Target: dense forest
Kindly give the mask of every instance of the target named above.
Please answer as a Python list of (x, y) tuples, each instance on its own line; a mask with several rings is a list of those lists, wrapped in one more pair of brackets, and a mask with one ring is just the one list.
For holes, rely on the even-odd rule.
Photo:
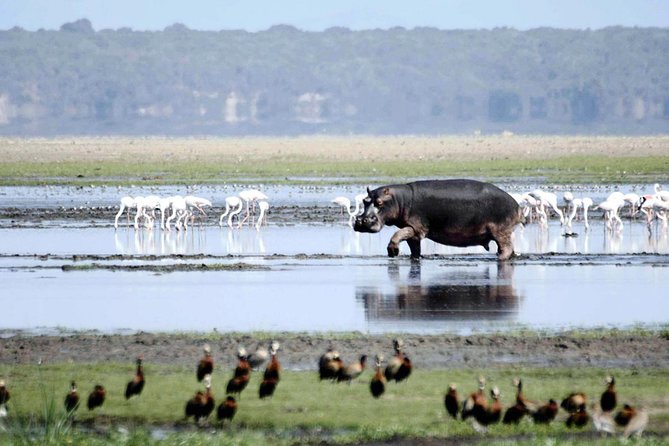
[(356, 31), (337, 27), (320, 32), (304, 32), (289, 26), (276, 26), (261, 32), (234, 31), (202, 32), (176, 24), (154, 33), (124, 29), (95, 31), (88, 20), (82, 19), (55, 30), (28, 31), (18, 28), (0, 31), (0, 135), (113, 134), (204, 135), (382, 134), (430, 134), (510, 131), (518, 133), (585, 133), (628, 134), (669, 132), (669, 29), (612, 27), (600, 30), (565, 30), (546, 28), (523, 31), (505, 28), (489, 30), (443, 30), (427, 28)]

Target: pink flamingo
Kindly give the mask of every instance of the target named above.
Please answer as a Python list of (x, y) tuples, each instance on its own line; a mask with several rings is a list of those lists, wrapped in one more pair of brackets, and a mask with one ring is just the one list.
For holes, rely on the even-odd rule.
[(255, 214), (255, 202), (259, 200), (267, 200), (268, 198), (265, 194), (258, 190), (252, 189), (242, 191), (238, 194), (240, 198), (246, 202), (246, 216), (240, 222), (238, 227), (240, 228), (249, 218), (251, 213), (250, 208), (252, 202), (253, 204), (253, 214)]
[(228, 222), (228, 226), (232, 229), (232, 221), (233, 217), (241, 212), (243, 208), (243, 203), (241, 198), (237, 196), (230, 196), (225, 199), (226, 206), (225, 211), (220, 217), (219, 220), (219, 226), (223, 227), (223, 220), (229, 213)]

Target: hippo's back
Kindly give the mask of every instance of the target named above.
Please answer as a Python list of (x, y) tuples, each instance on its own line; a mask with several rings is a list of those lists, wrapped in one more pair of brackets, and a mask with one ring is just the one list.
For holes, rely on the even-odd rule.
[(440, 220), (448, 220), (454, 223), (463, 223), (479, 221), (495, 222), (499, 223), (512, 221), (518, 218), (518, 204), (509, 194), (493, 184), (469, 179), (450, 179), (448, 180), (430, 180), (418, 181), (407, 184), (413, 191), (412, 203), (413, 211), (429, 215)]

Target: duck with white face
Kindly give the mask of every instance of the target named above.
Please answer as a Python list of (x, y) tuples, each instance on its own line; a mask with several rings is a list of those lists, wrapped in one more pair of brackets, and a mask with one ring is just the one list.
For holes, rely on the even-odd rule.
[(424, 237), (441, 244), (460, 247), (475, 246), (480, 245), (489, 251), (489, 242), (495, 241), (498, 248), (497, 252), (499, 260), (507, 260), (514, 255), (512, 236), (514, 228), (521, 220), (521, 211), (517, 202), (506, 192), (491, 184), (472, 180), (458, 179), (454, 180), (434, 180), (384, 186), (368, 191), (368, 196), (363, 200), (364, 210), (355, 218), (354, 231), (374, 233), (379, 232), (386, 225), (400, 228), (392, 237), (387, 248), (389, 258), (399, 256), (399, 242), (406, 241), (409, 246), (412, 258), (419, 259), (421, 252), (420, 242)]

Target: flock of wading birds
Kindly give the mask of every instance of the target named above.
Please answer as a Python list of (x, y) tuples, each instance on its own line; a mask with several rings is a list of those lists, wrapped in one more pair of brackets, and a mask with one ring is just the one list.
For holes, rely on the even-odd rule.
[[(125, 196), (121, 198), (119, 210), (115, 217), (114, 228), (118, 229), (118, 221), (125, 210), (129, 225), (131, 208), (135, 210), (134, 227), (137, 231), (141, 225), (147, 229), (153, 229), (156, 218), (156, 210), (160, 211), (161, 216), (160, 225), (161, 230), (171, 231), (171, 221), (173, 221), (177, 230), (188, 230), (189, 221), (192, 225), (198, 213), (206, 218), (205, 207), (212, 207), (212, 202), (205, 198), (189, 195), (184, 197), (180, 196), (161, 197), (154, 195), (148, 196)], [(258, 231), (266, 220), (266, 215), (269, 208), (268, 197), (259, 190), (250, 189), (242, 191), (237, 195), (226, 197), (225, 202), (225, 212), (219, 217), (219, 225), (223, 226), (225, 217), (228, 216), (227, 223), (229, 227), (233, 229), (233, 218), (238, 217), (237, 227), (241, 228), (244, 223), (249, 220), (252, 205), (254, 216), (256, 203), (260, 211), (255, 227)], [(246, 212), (244, 218), (239, 217), (244, 208), (246, 203)]]
[[(268, 349), (261, 348), (250, 354), (243, 348), (238, 349), (238, 362), (226, 387), (226, 398), (217, 407), (211, 388), (211, 378), (214, 368), (214, 362), (209, 345), (204, 345), (204, 355), (197, 364), (196, 375), (198, 382), (204, 382), (204, 391), (199, 390), (186, 403), (184, 412), (186, 419), (192, 417), (199, 426), (205, 423), (216, 408), (217, 419), (221, 422), (233, 419), (238, 409), (237, 398), (249, 383), (252, 371), (267, 363), (258, 392), (259, 399), (272, 397), (280, 380), (281, 366), (277, 356), (280, 344), (273, 340)], [(469, 420), (476, 431), (485, 432), (488, 426), (496, 423), (517, 424), (524, 418), (531, 418), (536, 424), (548, 424), (556, 419), (559, 409), (557, 401), (552, 399), (545, 403), (528, 400), (523, 394), (522, 381), (518, 378), (512, 383), (516, 389), (515, 403), (505, 410), (500, 400), (500, 392), (497, 385), (490, 390), (490, 401), (485, 394), (485, 379), (480, 376), (478, 390), (461, 399), (455, 384), (450, 384), (444, 398), (445, 411), (454, 419)], [(623, 437), (642, 434), (648, 423), (648, 416), (645, 411), (625, 404), (615, 413), (618, 402), (614, 376), (607, 376), (605, 382), (606, 387), (597, 403), (591, 404), (589, 414), (586, 394), (582, 392), (572, 392), (562, 400), (560, 406), (568, 415), (565, 422), (567, 427), (582, 428), (591, 422), (596, 431), (615, 434), (617, 426), (622, 430)], [(394, 339), (393, 344), (394, 353), (386, 363), (386, 368), (382, 369), (383, 358), (380, 354), (375, 356), (375, 372), (369, 384), (370, 393), (375, 398), (379, 398), (385, 393), (387, 382), (401, 382), (408, 379), (413, 369), (412, 362), (404, 352), (402, 339)], [(318, 372), (320, 380), (350, 383), (361, 376), (365, 368), (367, 356), (362, 354), (359, 360), (347, 365), (343, 363), (338, 352), (330, 347), (318, 360)], [(135, 376), (126, 384), (125, 399), (140, 395), (145, 385), (142, 357), (138, 357)], [(102, 406), (105, 400), (107, 391), (103, 385), (96, 384), (88, 396), (87, 406), (90, 411)], [(74, 380), (63, 402), (69, 416), (73, 417), (80, 404), (80, 397)], [(7, 404), (11, 396), (4, 382), (0, 380), (0, 417), (7, 415)]]
[(612, 232), (619, 233), (623, 230), (623, 222), (619, 215), (622, 209), (629, 205), (629, 217), (634, 218), (641, 214), (646, 222), (648, 230), (652, 232), (652, 222), (660, 220), (663, 232), (667, 230), (669, 205), (669, 191), (662, 190), (660, 184), (655, 184), (653, 194), (639, 195), (635, 193), (623, 193), (619, 191), (612, 192), (604, 201), (594, 206), (593, 200), (588, 197), (576, 198), (570, 190), (563, 193), (563, 198), (565, 205), (564, 211), (558, 205), (558, 198), (556, 194), (538, 189), (531, 192), (521, 194), (515, 193), (510, 194), (518, 203), (523, 212), (526, 222), (538, 221), (539, 225), (545, 228), (551, 211), (559, 217), (561, 225), (567, 227), (564, 235), (569, 236), (576, 235), (572, 231), (572, 222), (578, 216), (583, 219), (585, 229), (589, 230), (588, 213), (590, 209), (603, 211), (606, 229)]
[[(623, 230), (623, 222), (619, 215), (622, 209), (629, 205), (629, 217), (633, 218), (642, 214), (651, 233), (653, 221), (660, 221), (664, 232), (668, 231), (669, 191), (663, 190), (659, 184), (654, 184), (654, 193), (643, 195), (632, 193), (613, 192), (601, 203), (595, 205), (590, 197), (575, 197), (573, 193), (568, 191), (563, 193), (564, 207), (559, 207), (557, 194), (539, 189), (524, 193), (509, 193), (520, 205), (526, 223), (537, 221), (541, 227), (547, 227), (549, 218), (552, 212), (559, 217), (560, 222), (566, 229), (564, 235), (569, 236), (577, 235), (572, 231), (572, 223), (577, 217), (583, 220), (585, 230), (589, 229), (588, 210), (599, 210), (603, 212), (606, 228), (610, 231), (618, 233)], [(125, 210), (129, 222), (131, 209), (135, 209), (134, 228), (138, 230), (141, 225), (149, 229), (153, 228), (157, 210), (161, 212), (160, 229), (170, 231), (172, 220), (177, 230), (187, 230), (189, 222), (193, 223), (197, 213), (206, 217), (204, 208), (213, 206), (209, 199), (193, 196), (180, 196), (162, 197), (152, 196), (122, 197), (114, 225), (118, 229), (118, 221)], [(236, 228), (240, 228), (249, 218), (257, 205), (260, 211), (255, 227), (258, 231), (266, 221), (266, 216), (269, 208), (268, 197), (259, 190), (247, 189), (225, 199), (225, 211), (219, 216), (219, 225), (223, 227), (226, 216), (228, 227), (233, 228), (233, 219), (237, 218)], [(360, 211), (366, 194), (359, 194), (354, 197), (355, 206), (352, 210), (352, 201), (344, 196), (335, 197), (331, 202), (341, 207), (349, 216), (348, 223), (351, 227), (356, 216)], [(246, 211), (242, 219), (241, 214), (246, 204)]]

